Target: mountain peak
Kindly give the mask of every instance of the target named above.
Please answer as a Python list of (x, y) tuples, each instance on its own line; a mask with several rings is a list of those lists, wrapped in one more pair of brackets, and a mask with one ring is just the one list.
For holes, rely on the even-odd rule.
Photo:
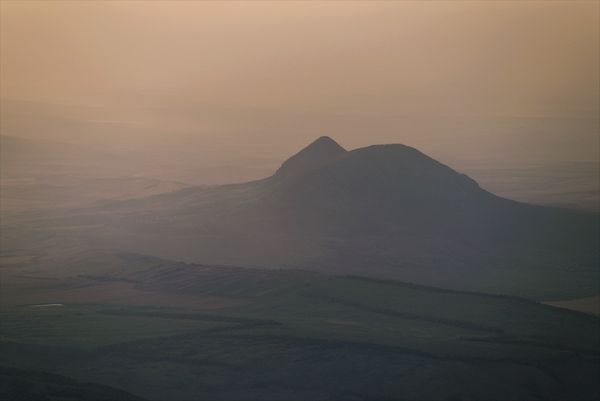
[(321, 136), (318, 138), (306, 147), (306, 148), (318, 146), (321, 147), (326, 146), (331, 147), (335, 147), (344, 150), (337, 142), (330, 137), (328, 136)]
[(321, 136), (297, 153), (283, 163), (276, 173), (277, 176), (285, 176), (301, 174), (319, 167), (348, 153), (347, 151), (331, 138), (327, 136)]

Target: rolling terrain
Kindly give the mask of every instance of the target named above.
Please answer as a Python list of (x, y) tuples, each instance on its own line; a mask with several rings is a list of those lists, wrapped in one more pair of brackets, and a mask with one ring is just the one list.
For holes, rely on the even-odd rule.
[(274, 175), (262, 180), (239, 184), (188, 188), (138, 199), (108, 202), (100, 206), (7, 219), (2, 235), (6, 255), (25, 255), (46, 260), (82, 249), (115, 249), (187, 262), (275, 268), (297, 268), (339, 274), (350, 274), (407, 281), (450, 288), (519, 296), (545, 300), (566, 299), (598, 295), (599, 217), (597, 213), (530, 205), (501, 198), (483, 189), (472, 179), (432, 159), (415, 149), (404, 145), (379, 145), (347, 151), (328, 137), (322, 137), (285, 162)]
[(477, 180), (485, 188), (494, 193), (504, 197), (529, 203), (593, 211), (600, 212), (600, 162), (594, 161), (564, 161), (551, 163), (522, 163), (509, 166), (499, 166), (492, 163), (468, 163), (463, 167), (464, 171)]
[(283, 163), (272, 176), (258, 181), (218, 186), (171, 188), (169, 182), (126, 179), (72, 183), (70, 177), (62, 188), (56, 178), (36, 190), (44, 200), (50, 192), (69, 197), (68, 187), (77, 195), (69, 207), (58, 201), (34, 206), (20, 202), (27, 197), (12, 190), (15, 207), (3, 215), (0, 237), (0, 393), (11, 399), (84, 399), (213, 400), (538, 400), (592, 400), (600, 398), (600, 320), (587, 303), (567, 301), (598, 295), (598, 213), (530, 205), (501, 198), (481, 188), (474, 180), (405, 145), (380, 145), (348, 151), (324, 136)]
[(600, 372), (600, 318), (552, 307), (524, 299), (452, 290), (353, 276), (334, 276), (305, 271), (251, 269), (235, 267), (187, 264), (139, 255), (103, 251), (62, 260), (56, 272), (12, 267), (3, 269), (0, 338), (0, 365), (7, 369), (43, 371), (117, 389), (149, 400), (220, 399), (225, 400), (280, 399), (284, 400), (455, 399), (505, 400), (510, 399), (596, 399), (600, 394), (597, 376)]
[(58, 400), (67, 401), (103, 401), (107, 400), (116, 401), (135, 401), (141, 399), (125, 392), (106, 386), (90, 383), (81, 382), (59, 375), (36, 371), (6, 368), (0, 368), (0, 398), (7, 400), (34, 401)]
[(600, 401), (600, 49), (600, 1), (459, 0), (333, 1), (198, 0), (194, 1), (0, 1), (0, 401)]
[(41, 213), (47, 210), (64, 210), (97, 204), (110, 200), (121, 200), (142, 197), (182, 189), (188, 185), (178, 181), (158, 178), (154, 176), (140, 173), (143, 169), (140, 161), (130, 159), (125, 152), (110, 152), (80, 145), (48, 140), (35, 140), (4, 135), (0, 135), (0, 217), (7, 218), (15, 214), (20, 215), (36, 212)]

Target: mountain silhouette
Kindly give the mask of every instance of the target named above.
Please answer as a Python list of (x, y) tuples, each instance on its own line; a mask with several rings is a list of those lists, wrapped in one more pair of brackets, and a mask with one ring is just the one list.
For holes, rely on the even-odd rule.
[[(241, 184), (192, 188), (140, 199), (114, 203), (95, 211), (103, 227), (94, 234), (98, 245), (192, 262), (271, 267), (295, 267), (329, 272), (374, 276), (455, 288), (539, 297), (558, 292), (566, 296), (585, 295), (596, 290), (593, 284), (598, 272), (598, 214), (525, 204), (499, 197), (483, 189), (473, 180), (411, 147), (403, 145), (377, 145), (346, 151), (329, 137), (321, 137), (285, 162), (274, 175), (265, 179)], [(94, 216), (86, 216), (86, 222), (94, 221)]]
[[(371, 207), (387, 205), (394, 207), (407, 206), (421, 207), (423, 203), (444, 204), (448, 206), (460, 206), (490, 195), (479, 187), (475, 181), (432, 159), (415, 149), (404, 145), (375, 145), (349, 152), (339, 153), (312, 169), (305, 168), (302, 173), (288, 178), (283, 184), (290, 201), (298, 200), (302, 202), (331, 202), (330, 206), (338, 209), (348, 202), (358, 206)], [(283, 164), (285, 167), (292, 158)], [(277, 174), (272, 179), (279, 178)]]
[(276, 171), (276, 176), (289, 176), (303, 174), (317, 169), (341, 156), (348, 152), (331, 138), (326, 136), (322, 136), (317, 139), (306, 147), (283, 163), (281, 167)]

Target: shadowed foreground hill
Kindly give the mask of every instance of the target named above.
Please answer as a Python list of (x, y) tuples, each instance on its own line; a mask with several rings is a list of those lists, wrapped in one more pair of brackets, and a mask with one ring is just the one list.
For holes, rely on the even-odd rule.
[(81, 382), (59, 375), (41, 372), (0, 367), (0, 396), (3, 400), (38, 401), (139, 401), (143, 399), (117, 389), (102, 385)]
[(547, 299), (593, 295), (597, 292), (599, 223), (598, 214), (524, 204), (498, 197), (480, 188), (476, 182), (410, 147), (402, 145), (377, 145), (347, 152), (330, 138), (322, 137), (284, 163), (274, 175), (263, 180), (241, 184), (187, 189), (131, 201), (116, 202), (101, 208), (83, 210), (34, 223), (36, 232), (25, 231), (11, 239), (16, 245), (33, 239), (38, 247), (52, 236), (70, 247), (110, 247), (185, 261), (270, 267), (284, 266), (397, 279), (454, 288), (510, 294)]

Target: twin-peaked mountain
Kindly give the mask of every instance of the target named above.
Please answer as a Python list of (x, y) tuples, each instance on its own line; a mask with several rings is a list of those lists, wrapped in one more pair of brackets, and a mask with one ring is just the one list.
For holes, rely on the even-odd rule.
[(74, 218), (84, 219), (89, 230), (86, 235), (96, 246), (109, 247), (180, 260), (205, 263), (271, 267), (294, 267), (332, 272), (392, 278), (447, 287), (539, 297), (558, 292), (564, 296), (584, 295), (595, 291), (598, 261), (598, 216), (588, 213), (524, 204), (498, 197), (480, 188), (475, 181), (432, 159), (415, 149), (404, 145), (378, 145), (347, 151), (330, 138), (321, 137), (285, 162), (273, 176), (255, 182), (209, 187), (189, 188), (166, 194), (112, 204), (94, 211), (94, 215)]

